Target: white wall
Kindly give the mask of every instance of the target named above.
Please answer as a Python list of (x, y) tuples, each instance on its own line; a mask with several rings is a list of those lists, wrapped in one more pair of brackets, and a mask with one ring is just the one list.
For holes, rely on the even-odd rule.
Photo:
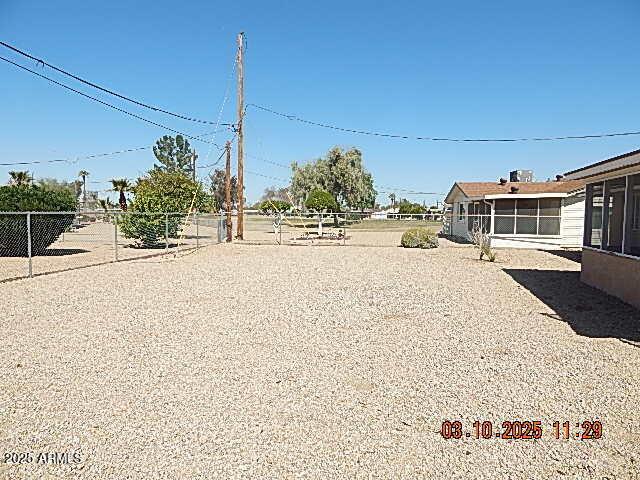
[[(469, 240), (470, 238), (468, 231), (466, 213), (468, 213), (468, 198), (459, 193), (453, 198), (452, 209), (452, 219), (451, 221), (452, 235), (458, 237)], [(460, 203), (463, 203), (465, 207), (465, 214), (460, 221), (458, 218)]]
[(583, 243), (584, 220), (585, 210), (585, 192), (565, 198), (562, 205), (561, 234), (563, 238), (562, 243), (562, 247), (581, 247)]

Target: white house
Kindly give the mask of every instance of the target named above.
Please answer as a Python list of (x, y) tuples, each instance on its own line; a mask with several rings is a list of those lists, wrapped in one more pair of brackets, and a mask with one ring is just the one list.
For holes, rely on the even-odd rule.
[(492, 247), (528, 248), (553, 250), (563, 248), (582, 247), (583, 223), (585, 205), (584, 182), (580, 181), (518, 182), (510, 182), (503, 179), (496, 182), (455, 182), (444, 201), (452, 207), (449, 230), (450, 235), (467, 240), (471, 240), (471, 231), (476, 224), (489, 234)]
[(640, 308), (640, 149), (566, 173), (566, 178), (586, 182), (586, 213), (584, 219), (584, 234), (581, 271), (581, 281), (602, 290)]

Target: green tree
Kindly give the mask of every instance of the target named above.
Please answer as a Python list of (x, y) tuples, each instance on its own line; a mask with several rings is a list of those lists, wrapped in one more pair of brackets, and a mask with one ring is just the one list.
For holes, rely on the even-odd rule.
[[(204, 192), (201, 184), (194, 181), (180, 172), (170, 172), (154, 169), (146, 176), (138, 179), (133, 189), (134, 199), (131, 203), (131, 213), (123, 216), (121, 227), (123, 234), (128, 238), (136, 239), (141, 246), (150, 247), (157, 246), (160, 240), (164, 239), (166, 227), (170, 238), (176, 237), (191, 207), (199, 211), (209, 211), (211, 204), (211, 197)], [(168, 215), (164, 212), (185, 212)], [(136, 213), (145, 213), (145, 215), (136, 215)]]
[(305, 202), (305, 207), (310, 210), (318, 212), (334, 212), (338, 210), (338, 205), (332, 194), (326, 190), (316, 189), (311, 191)]
[(289, 192), (290, 187), (279, 187), (281, 188), (273, 186), (265, 188), (263, 195), (260, 197), (260, 201), (273, 200), (273, 201), (277, 200), (286, 202), (290, 203), (290, 199)]
[(83, 185), (81, 180), (75, 180), (71, 182), (65, 181), (61, 181), (54, 178), (41, 178), (43, 179), (38, 179), (36, 183), (43, 188), (52, 191), (69, 191), (73, 193), (76, 198), (82, 193), (82, 185)]
[(131, 187), (129, 182), (125, 177), (120, 179), (111, 179), (112, 186), (112, 190), (119, 193), (119, 205), (122, 211), (127, 211), (127, 200), (125, 192), (130, 191)]
[(9, 182), (10, 185), (17, 186), (27, 185), (31, 184), (33, 179), (28, 171), (10, 171), (9, 174), (10, 179)]
[(175, 137), (166, 135), (157, 140), (156, 144), (153, 148), (153, 153), (160, 164), (154, 164), (154, 169), (162, 170), (166, 172), (173, 173), (179, 172), (191, 176), (193, 181), (195, 181), (195, 162), (198, 156), (195, 149), (191, 148), (189, 141), (179, 134)]
[(292, 165), (292, 174), (291, 191), (294, 201), (299, 203), (304, 201), (314, 189), (321, 189), (330, 192), (339, 205), (352, 209), (361, 209), (373, 207), (377, 193), (374, 188), (372, 175), (364, 169), (361, 151), (356, 148), (345, 150), (335, 147), (329, 151), (325, 157), (300, 167), (295, 161)]
[[(226, 209), (225, 200), (225, 171), (220, 169), (215, 169), (214, 172), (209, 175), (210, 183), (210, 191), (213, 197), (213, 208), (216, 212), (221, 209)], [(233, 209), (238, 202), (237, 187), (237, 176), (232, 176), (230, 181), (231, 189), (231, 209)]]
[(398, 214), (422, 214), (427, 212), (427, 209), (423, 206), (417, 203), (413, 203), (403, 198), (399, 204)]

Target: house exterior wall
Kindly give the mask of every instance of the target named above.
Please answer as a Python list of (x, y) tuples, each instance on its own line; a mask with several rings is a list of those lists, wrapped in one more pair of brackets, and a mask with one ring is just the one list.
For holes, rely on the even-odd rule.
[(582, 256), (582, 262), (581, 281), (600, 290), (615, 296), (640, 309), (640, 265), (640, 258), (624, 256), (584, 246)]
[[(457, 237), (467, 240), (471, 239), (468, 233), (467, 222), (467, 218), (466, 213), (468, 209), (468, 202), (456, 202), (452, 220), (452, 234)], [(462, 220), (459, 219), (459, 207), (460, 203), (463, 203), (465, 210), (465, 214), (462, 218)]]

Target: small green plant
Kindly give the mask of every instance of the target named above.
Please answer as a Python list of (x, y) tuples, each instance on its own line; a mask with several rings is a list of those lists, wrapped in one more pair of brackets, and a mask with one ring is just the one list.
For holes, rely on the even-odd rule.
[(424, 227), (416, 227), (408, 230), (402, 235), (401, 242), (401, 246), (408, 248), (419, 248), (423, 249), (436, 248), (438, 247), (438, 239), (434, 232)]

